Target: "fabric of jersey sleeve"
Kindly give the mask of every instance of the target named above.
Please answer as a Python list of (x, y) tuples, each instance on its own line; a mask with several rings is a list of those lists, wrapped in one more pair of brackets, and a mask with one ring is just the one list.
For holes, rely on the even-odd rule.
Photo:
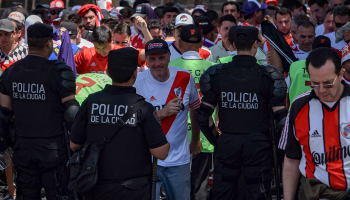
[(160, 147), (164, 145), (168, 142), (163, 132), (162, 125), (161, 127), (160, 121), (154, 110), (153, 106), (148, 103), (147, 103), (149, 107), (144, 119), (143, 124), (142, 122), (144, 132), (145, 134), (147, 143), (150, 149), (156, 148)]
[(279, 141), (278, 148), (284, 150), (285, 150), (287, 142), (288, 135), (289, 125), (289, 118), (290, 114), (289, 112), (286, 118), (285, 124), (281, 134), (281, 137)]
[(190, 75), (190, 79), (189, 83), (187, 87), (189, 87), (186, 89), (190, 89), (190, 99), (189, 104), (190, 102), (189, 107), (193, 110), (198, 109), (200, 107), (201, 101), (194, 79), (192, 75)]
[(85, 62), (84, 61), (84, 54), (85, 50), (82, 51), (77, 54), (76, 55), (74, 58), (75, 59), (76, 69), (78, 74), (82, 74), (84, 69)]
[(70, 139), (74, 144), (78, 144), (80, 145), (85, 144), (85, 143), (87, 139), (87, 115), (88, 105), (87, 101), (84, 101), (79, 109), (79, 110), (75, 118), (72, 128), (71, 127)]
[(300, 160), (302, 157), (301, 146), (294, 134), (294, 129), (293, 116), (297, 116), (292, 113), (288, 119), (288, 125), (286, 128), (288, 127), (288, 131), (286, 149), (285, 147), (286, 156), (287, 158)]

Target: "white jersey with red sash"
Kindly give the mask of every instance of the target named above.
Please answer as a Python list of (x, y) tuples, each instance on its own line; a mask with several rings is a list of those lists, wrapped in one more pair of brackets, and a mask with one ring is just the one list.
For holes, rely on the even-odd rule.
[(169, 67), (170, 75), (169, 79), (165, 82), (160, 82), (153, 78), (153, 77), (149, 69), (137, 75), (137, 79), (134, 85), (138, 94), (143, 96), (147, 102), (151, 103), (157, 110), (164, 108), (169, 101), (175, 98), (180, 98), (184, 105), (184, 110), (181, 110), (178, 114), (167, 117), (161, 120), (162, 127), (167, 139), (171, 146), (169, 152), (167, 159), (163, 161), (159, 160), (158, 165), (167, 167), (183, 165), (190, 162), (190, 154), (188, 136), (188, 126), (187, 122), (188, 118), (188, 108), (195, 109), (199, 108), (201, 102), (199, 97), (193, 76), (191, 75), (189, 71), (174, 67)]

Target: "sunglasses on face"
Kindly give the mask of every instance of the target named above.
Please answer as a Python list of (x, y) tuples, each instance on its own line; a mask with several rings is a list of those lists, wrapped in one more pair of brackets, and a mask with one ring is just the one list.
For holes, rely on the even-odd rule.
[(50, 14), (53, 15), (59, 14), (60, 11), (50, 11)]
[[(332, 84), (324, 84), (323, 87), (325, 88), (329, 88), (327, 89), (332, 88), (334, 87), (335, 80), (337, 79), (338, 75), (337, 75), (334, 80)], [(315, 89), (319, 89), (321, 87), (318, 85), (310, 85), (311, 88)]]
[(345, 25), (347, 23), (340, 23), (334, 22), (335, 26), (338, 28), (339, 28)]

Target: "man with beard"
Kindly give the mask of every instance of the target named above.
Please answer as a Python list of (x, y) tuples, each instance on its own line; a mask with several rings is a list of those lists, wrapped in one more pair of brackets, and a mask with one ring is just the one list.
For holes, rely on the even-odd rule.
[(304, 21), (299, 24), (297, 28), (297, 37), (298, 41), (297, 45), (296, 45), (292, 47), (292, 50), (296, 58), (300, 59), (298, 60), (303, 60), (307, 58), (312, 49), (312, 44), (315, 37), (315, 28), (312, 22)]
[(82, 33), (82, 38), (87, 40), (91, 42), (93, 42), (92, 39), (92, 33), (94, 30), (96, 28), (100, 26), (100, 21), (103, 17), (102, 13), (101, 15), (101, 10), (98, 6), (91, 4), (86, 4), (88, 5), (84, 5), (82, 8), (81, 7), (77, 13), (78, 14), (83, 18), (84, 29), (85, 29)]
[(334, 22), (333, 17), (334, 7), (330, 7), (326, 12), (326, 14), (325, 18), (324, 23), (316, 28), (316, 36), (320, 35), (324, 35), (329, 33), (334, 32)]

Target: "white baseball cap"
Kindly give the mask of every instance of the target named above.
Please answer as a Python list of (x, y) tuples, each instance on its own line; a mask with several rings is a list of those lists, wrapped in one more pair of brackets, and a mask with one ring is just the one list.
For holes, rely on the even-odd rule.
[(178, 28), (176, 27), (187, 25), (194, 24), (193, 19), (189, 14), (181, 14), (177, 15), (177, 16), (175, 20), (175, 28)]
[(7, 17), (15, 20), (23, 24), (24, 26), (25, 22), (25, 17), (22, 13), (15, 11), (17, 12), (14, 12), (10, 13), (9, 17)]

